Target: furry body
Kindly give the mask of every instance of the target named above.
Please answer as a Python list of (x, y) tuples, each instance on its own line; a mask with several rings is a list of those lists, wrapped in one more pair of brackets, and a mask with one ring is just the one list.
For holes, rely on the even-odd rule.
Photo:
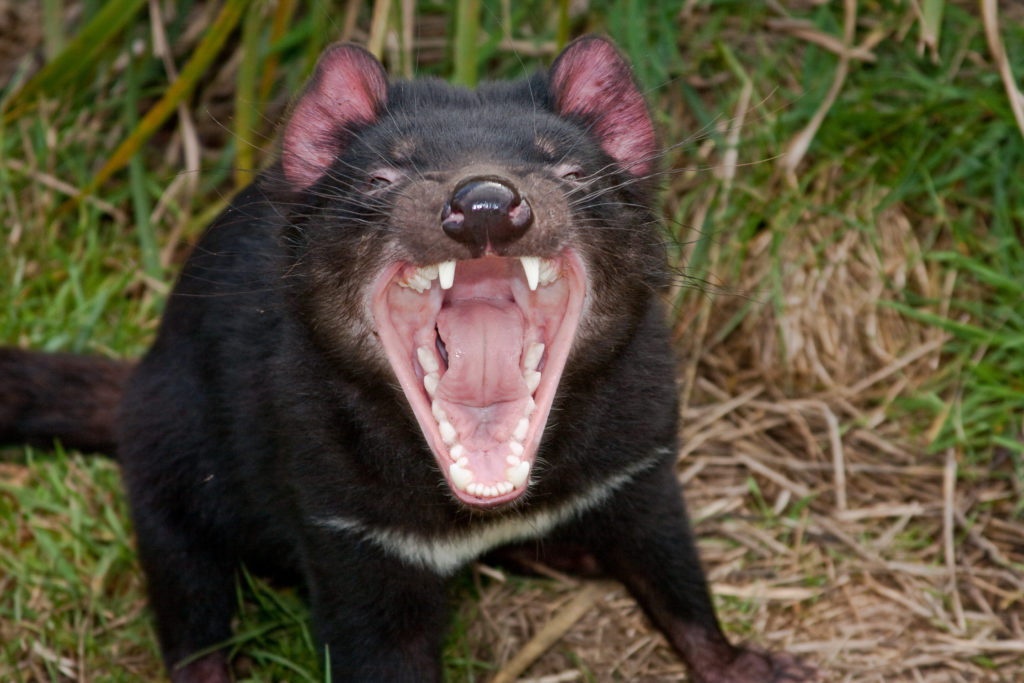
[(787, 655), (769, 655), (729, 645), (717, 625), (674, 474), (678, 410), (673, 361), (658, 294), (668, 280), (650, 178), (657, 152), (651, 121), (627, 65), (607, 41), (587, 37), (566, 48), (549, 73), (466, 92), (434, 81), (389, 84), (379, 64), (359, 48), (338, 45), (326, 53), (285, 129), (282, 161), (239, 195), (202, 237), (170, 297), (156, 342), (127, 382), (116, 428), (117, 444), (163, 653), (174, 681), (228, 681), (227, 665), (220, 652), (190, 661), (189, 655), (230, 638), (236, 567), (305, 585), (319, 639), (329, 650), (333, 680), (437, 681), (449, 578), (469, 561), (508, 543), (520, 544), (540, 560), (582, 556), (624, 582), (700, 680), (745, 681), (812, 678), (813, 670)]

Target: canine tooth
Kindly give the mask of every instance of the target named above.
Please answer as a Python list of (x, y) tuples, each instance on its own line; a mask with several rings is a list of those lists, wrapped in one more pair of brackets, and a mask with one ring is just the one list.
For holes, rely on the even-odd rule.
[(442, 440), (446, 445), (451, 446), (457, 441), (457, 433), (452, 424), (448, 420), (443, 421), (439, 422), (439, 430)]
[(462, 444), (456, 443), (450, 447), (449, 453), (449, 457), (458, 464), (460, 463), (464, 468), (469, 462), (463, 457), (465, 454), (465, 449)]
[(526, 435), (529, 428), (529, 420), (524, 417), (519, 420), (513, 432), (513, 438), (520, 443), (525, 440)]
[(437, 264), (437, 269), (439, 281), (441, 288), (445, 290), (449, 289), (453, 286), (456, 263), (455, 261), (446, 261)]
[(534, 292), (537, 288), (539, 279), (540, 261), (539, 257), (522, 256), (520, 259), (530, 290)]
[(531, 394), (536, 390), (539, 385), (541, 378), (541, 373), (534, 371), (526, 371), (523, 376), (527, 386), (528, 390)]
[(468, 487), (472, 485), (474, 476), (472, 471), (462, 466), (457, 463), (453, 463), (449, 469), (449, 474), (453, 484), (459, 489), (463, 491), (468, 491)]
[(523, 453), (524, 449), (523, 445), (517, 441), (513, 440), (509, 442), (509, 448), (513, 455), (518, 457)]
[(431, 349), (426, 346), (417, 347), (417, 355), (419, 362), (425, 373), (437, 373), (439, 369), (439, 364), (436, 357)]
[(546, 346), (542, 343), (532, 343), (527, 349), (523, 357), (523, 367), (524, 371), (529, 371), (536, 370), (544, 352)]
[(439, 376), (437, 372), (428, 372), (423, 379), (424, 386), (429, 396), (433, 397), (435, 395), (439, 382)]
[(516, 466), (510, 467), (506, 470), (506, 474), (508, 477), (508, 481), (512, 483), (514, 488), (520, 488), (526, 483), (530, 470), (530, 463), (526, 461), (522, 461)]

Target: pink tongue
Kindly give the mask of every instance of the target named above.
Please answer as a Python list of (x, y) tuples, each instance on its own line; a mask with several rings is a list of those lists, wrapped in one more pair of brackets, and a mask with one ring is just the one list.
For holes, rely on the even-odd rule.
[(524, 341), (524, 321), (521, 311), (513, 302), (475, 299), (452, 303), (441, 310), (437, 317), (438, 332), (445, 345), (448, 358), (448, 368), (439, 384), (439, 397), (448, 402), (459, 404), (468, 408), (484, 408), (528, 396), (528, 391), (522, 377), (520, 362)]

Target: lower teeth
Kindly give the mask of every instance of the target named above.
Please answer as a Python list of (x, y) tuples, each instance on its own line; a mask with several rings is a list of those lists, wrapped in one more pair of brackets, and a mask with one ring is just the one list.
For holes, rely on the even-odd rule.
[[(509, 453), (506, 457), (509, 466), (505, 473), (508, 478), (504, 481), (488, 484), (474, 481), (474, 473), (468, 466), (465, 447), (458, 440), (458, 434), (438, 400), (431, 400), (431, 411), (437, 423), (441, 439), (449, 449), (448, 454), (451, 461), (449, 476), (454, 487), (480, 498), (494, 498), (525, 486), (531, 467), (530, 463), (519, 458), (525, 450), (523, 444), (529, 430), (529, 416), (534, 412), (536, 404), (531, 394), (524, 405), (524, 415), (516, 424), (508, 444)], [(433, 399), (440, 383), (440, 364), (430, 348), (424, 346), (417, 349), (418, 360), (424, 371), (423, 384), (428, 395)], [(533, 344), (527, 352), (523, 370), (523, 378), (530, 394), (536, 391), (541, 379), (541, 373), (535, 370), (544, 349), (544, 344)], [(445, 362), (443, 345), (438, 344), (438, 350)]]

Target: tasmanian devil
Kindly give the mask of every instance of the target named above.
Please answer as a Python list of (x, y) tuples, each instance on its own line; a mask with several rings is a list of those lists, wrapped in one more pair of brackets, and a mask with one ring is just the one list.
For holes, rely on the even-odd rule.
[[(302, 583), (310, 599), (315, 630), (329, 657), (333, 680), (437, 681), (449, 579), (470, 560), (499, 547), (517, 543), (542, 560), (575, 559), (621, 579), (700, 681), (808, 680), (815, 670), (790, 656), (731, 646), (717, 624), (674, 473), (678, 409), (672, 357), (659, 297), (669, 278), (655, 202), (658, 145), (651, 119), (627, 63), (607, 40), (588, 36), (569, 45), (545, 74), (465, 91), (436, 81), (389, 82), (381, 65), (362, 48), (340, 44), (326, 50), (284, 129), (281, 160), (237, 196), (196, 245), (167, 304), (156, 342), (127, 379), (126, 365), (6, 350), (0, 357), (0, 437), (40, 442), (58, 435), (71, 445), (116, 449), (124, 476), (163, 655), (174, 682), (229, 681), (226, 656), (215, 647), (230, 638), (237, 567)], [(117, 417), (106, 407), (121, 393)]]

